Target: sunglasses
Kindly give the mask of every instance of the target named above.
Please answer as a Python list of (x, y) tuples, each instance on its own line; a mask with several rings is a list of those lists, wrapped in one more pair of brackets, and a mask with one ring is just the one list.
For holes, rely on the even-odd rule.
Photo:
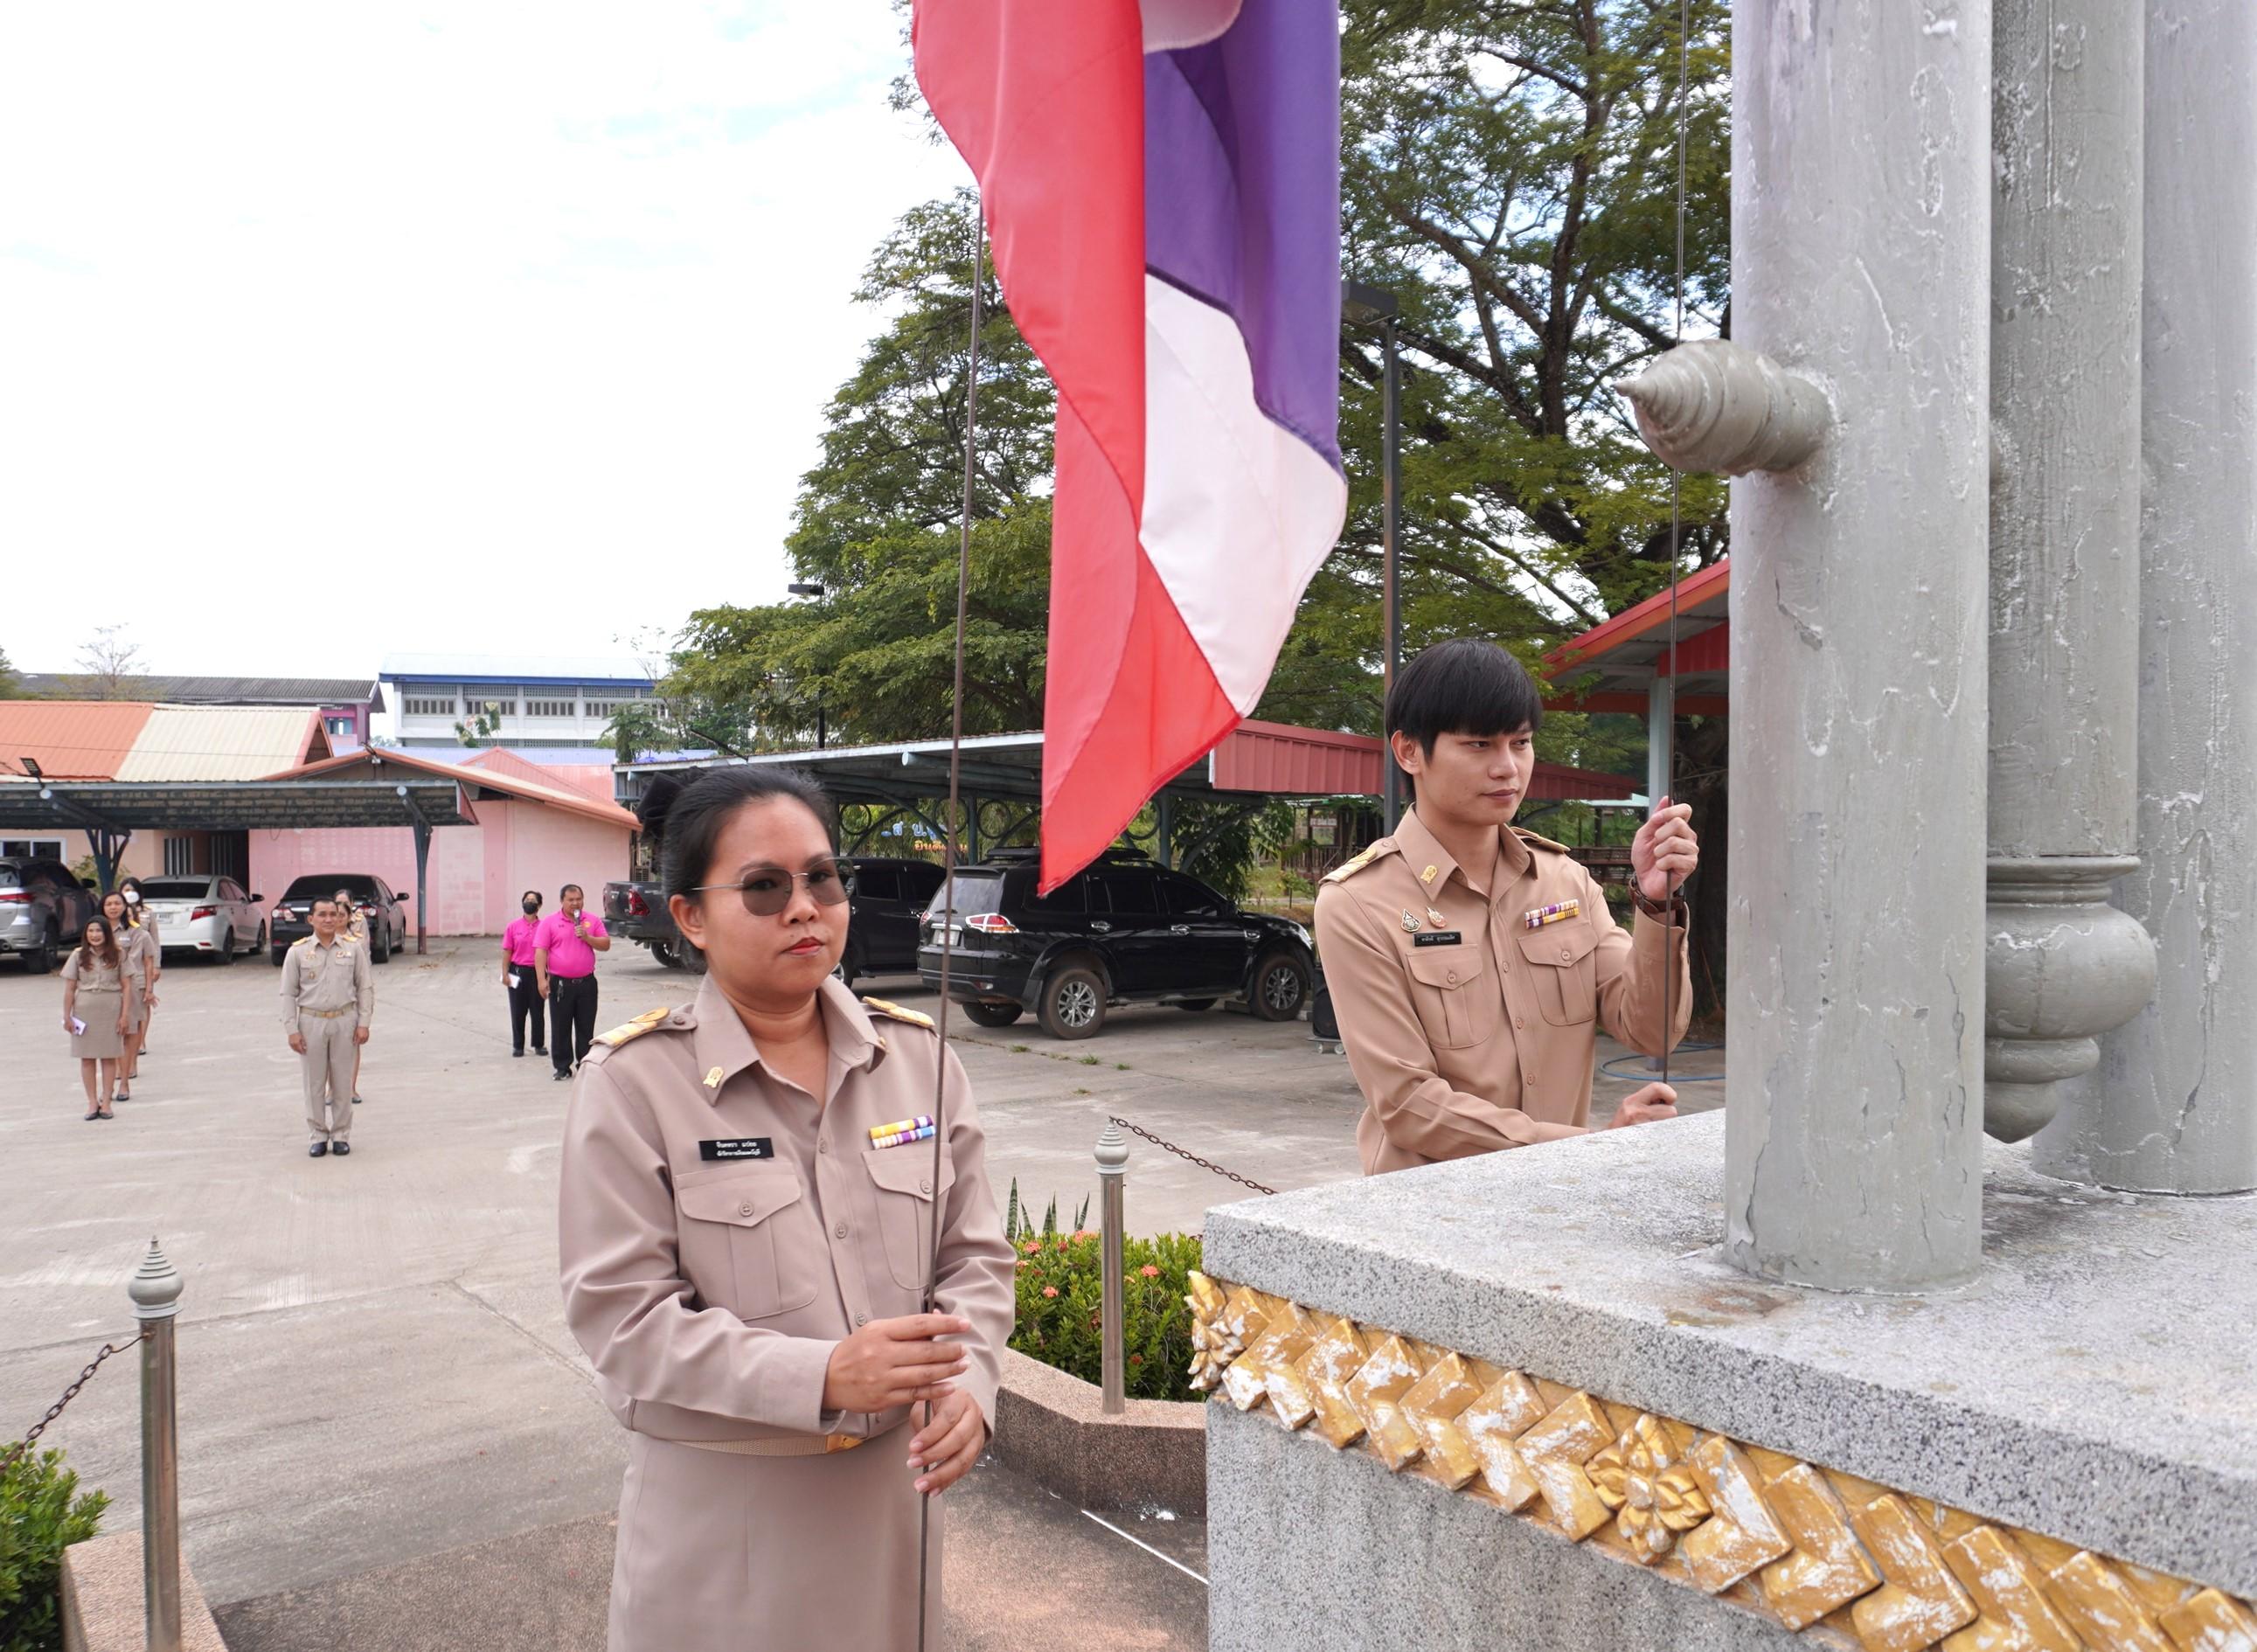
[(796, 884), (804, 882), (810, 895), (822, 906), (836, 906), (847, 901), (849, 893), (842, 868), (835, 862), (824, 862), (805, 872), (794, 873), (777, 867), (756, 870), (739, 883), (696, 886), (693, 893), (737, 890), (748, 914), (758, 916), (775, 916), (783, 912), (791, 902)]

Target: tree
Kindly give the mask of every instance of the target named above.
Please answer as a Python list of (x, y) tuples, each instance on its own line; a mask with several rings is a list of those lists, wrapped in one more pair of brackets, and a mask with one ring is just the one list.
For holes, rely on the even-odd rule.
[(4, 650), (0, 650), (0, 699), (20, 697), (22, 686), (20, 677)]
[(135, 678), (143, 669), (139, 647), (124, 638), (120, 624), (97, 627), (92, 639), (81, 646), (76, 660), (79, 666), (78, 685), (84, 697), (104, 700), (123, 700), (133, 697)]

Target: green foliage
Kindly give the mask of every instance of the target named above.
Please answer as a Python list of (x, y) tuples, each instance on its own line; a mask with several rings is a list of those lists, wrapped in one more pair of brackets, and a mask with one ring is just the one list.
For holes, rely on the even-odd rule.
[(109, 1498), (98, 1490), (78, 1493), (76, 1474), (64, 1467), (62, 1451), (53, 1450), (24, 1455), (0, 1477), (0, 1652), (47, 1652), (62, 1645), (59, 1617), (59, 1572), (63, 1549), (95, 1536)]
[[(1102, 1262), (1099, 1236), (1084, 1229), (1073, 1232), (1021, 1238), (1015, 1278), (1016, 1318), (1010, 1347), (1093, 1384), (1102, 1380), (1101, 1317)], [(1187, 1274), (1200, 1265), (1201, 1242), (1197, 1235), (1165, 1234), (1149, 1239), (1128, 1238), (1123, 1242), (1123, 1325), (1124, 1392), (1131, 1397), (1186, 1401), (1199, 1398), (1187, 1386), (1192, 1352)]]
[[(1009, 1185), (1005, 1218), (1005, 1235), (1008, 1241), (1017, 1246), (1034, 1239), (1054, 1239), (1058, 1235), (1058, 1206), (1055, 1196), (1051, 1199), (1040, 1228), (1034, 1226), (1029, 1208), (1020, 1202), (1015, 1177)], [(1090, 1198), (1086, 1196), (1074, 1218), (1074, 1228), (1079, 1231), (1086, 1223)]]
[(466, 747), (478, 747), (492, 742), (499, 731), (503, 716), (503, 709), (500, 701), (480, 702), (468, 717), (453, 724), (453, 731), (460, 745)]
[(21, 678), (4, 650), (0, 650), (0, 699), (21, 697)]

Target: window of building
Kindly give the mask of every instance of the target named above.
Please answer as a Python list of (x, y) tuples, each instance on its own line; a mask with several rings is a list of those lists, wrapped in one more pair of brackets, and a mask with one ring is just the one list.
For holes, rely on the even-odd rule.
[(475, 714), (492, 710), (495, 715), (511, 718), (520, 715), (520, 689), (513, 685), (471, 684), (463, 686), (463, 702), (466, 712)]
[(324, 719), (325, 731), (331, 737), (350, 737), (355, 733), (354, 718), (347, 715), (329, 717)]
[(58, 860), (62, 859), (62, 844), (60, 839), (19, 839), (0, 840), (0, 858), (39, 858)]
[(458, 688), (453, 685), (416, 683), (403, 686), (403, 713), (411, 716), (456, 716), (459, 710)]
[(591, 718), (611, 718), (621, 706), (634, 696), (624, 688), (583, 686), (580, 690), (585, 717)]
[(168, 876), (187, 876), (195, 872), (195, 839), (186, 835), (173, 835), (166, 838), (163, 844), (164, 873)]
[[(572, 698), (528, 698), (525, 702), (525, 715), (534, 717), (569, 718), (576, 716), (576, 702)], [(554, 690), (545, 691), (553, 694)]]

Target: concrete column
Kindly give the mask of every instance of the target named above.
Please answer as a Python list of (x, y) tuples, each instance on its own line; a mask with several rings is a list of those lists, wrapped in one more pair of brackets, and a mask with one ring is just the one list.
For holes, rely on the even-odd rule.
[(2135, 789), (2139, 560), (2140, 342), (2142, 15), (2125, 0), (1994, 0), (1992, 413), (1989, 858), (1985, 1128), (1999, 1140), (2018, 1140), (2040, 1129), (2061, 1105), (2061, 1082), (2091, 1071), (2100, 1058), (2097, 1036), (2130, 1020), (2153, 995), (2154, 947), (2136, 921), (2108, 904), (2112, 881), (2136, 869)]
[(1733, 488), (1730, 965), (1725, 1253), (1757, 1274), (1838, 1289), (1912, 1290), (1968, 1276), (1978, 1263), (1986, 679), (1991, 5), (1985, 0), (1908, 6), (1898, 0), (1734, 0), (1734, 340), (1828, 388), (1835, 424), (1822, 449), (1798, 471), (1744, 477)]
[(2120, 884), (2119, 900), (2158, 945), (2161, 978), (2152, 1003), (2102, 1041), (2097, 1081), (2081, 1085), (2035, 1143), (2035, 1163), (2050, 1175), (2114, 1187), (2182, 1193), (2225, 1192), (2257, 1187), (2257, 6), (2246, 0), (2150, 0), (2131, 8), (2146, 20), (2143, 348), (2140, 369), (2145, 470), (2139, 615), (2138, 828), (2141, 865)]
[[(1648, 725), (1649, 745), (1647, 794), (1651, 805), (1668, 793), (1671, 782), (1668, 768), (1674, 699), (1673, 677), (1659, 665), (1648, 689)], [(1663, 663), (1673, 672), (1675, 660), (1665, 658)]]

